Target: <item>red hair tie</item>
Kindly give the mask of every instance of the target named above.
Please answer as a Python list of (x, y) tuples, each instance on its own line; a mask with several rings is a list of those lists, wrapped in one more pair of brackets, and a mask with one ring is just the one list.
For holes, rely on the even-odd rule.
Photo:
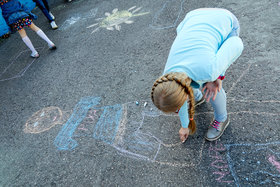
[(193, 118), (188, 119), (191, 120), (193, 120)]

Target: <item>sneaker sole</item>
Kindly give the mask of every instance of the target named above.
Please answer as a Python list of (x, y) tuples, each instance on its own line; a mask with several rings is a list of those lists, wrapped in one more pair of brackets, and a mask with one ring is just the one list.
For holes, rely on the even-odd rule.
[(224, 129), (223, 130), (220, 135), (215, 138), (209, 139), (211, 138), (207, 138), (205, 135), (205, 139), (209, 141), (214, 141), (220, 138), (223, 134), (225, 130), (228, 126), (230, 122), (229, 118), (227, 123), (228, 124), (226, 124)]
[(58, 48), (55, 46), (53, 46), (48, 49), (50, 50), (56, 50)]
[(34, 55), (29, 55), (33, 58), (39, 58), (40, 56), (38, 53)]

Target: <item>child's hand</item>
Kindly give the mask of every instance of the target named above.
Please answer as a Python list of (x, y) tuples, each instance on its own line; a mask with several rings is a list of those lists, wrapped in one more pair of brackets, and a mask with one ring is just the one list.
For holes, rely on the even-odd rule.
[(181, 127), (181, 129), (179, 131), (180, 141), (181, 139), (182, 143), (184, 143), (188, 137), (189, 133), (189, 128), (185, 128)]
[(220, 92), (220, 91), (222, 87), (222, 80), (218, 79), (213, 82), (207, 82), (203, 88), (202, 91), (203, 93), (205, 90), (204, 98), (205, 98), (207, 102), (209, 102), (212, 96), (213, 101), (214, 101), (216, 97), (218, 92)]

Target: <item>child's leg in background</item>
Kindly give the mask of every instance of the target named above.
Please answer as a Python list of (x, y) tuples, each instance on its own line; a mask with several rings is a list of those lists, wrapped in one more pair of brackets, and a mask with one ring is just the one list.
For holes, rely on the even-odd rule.
[(50, 22), (54, 21), (54, 20), (49, 13), (49, 11), (48, 6), (47, 8), (42, 0), (36, 0), (36, 3), (37, 5), (41, 10), (49, 21)]
[(215, 100), (213, 101), (211, 97), (210, 102), (214, 110), (214, 119), (218, 121), (219, 122), (224, 122), (227, 118), (226, 101), (226, 94), (223, 88), (221, 88), (220, 92), (218, 92)]
[(45, 35), (45, 34), (42, 30), (33, 23), (29, 26), (33, 31), (35, 31), (37, 34), (38, 35), (47, 42), (49, 47), (52, 47), (56, 45)]
[(198, 89), (194, 88), (191, 89), (193, 89), (193, 93), (194, 95), (195, 101), (199, 101), (203, 96), (202, 92)]
[(28, 47), (32, 52), (31, 56), (35, 57), (38, 53), (34, 47), (31, 41), (27, 35), (25, 30), (23, 29), (19, 30), (18, 31), (18, 32), (20, 35), (23, 41)]
[(49, 5), (47, 0), (43, 0), (43, 2), (48, 12), (50, 12)]

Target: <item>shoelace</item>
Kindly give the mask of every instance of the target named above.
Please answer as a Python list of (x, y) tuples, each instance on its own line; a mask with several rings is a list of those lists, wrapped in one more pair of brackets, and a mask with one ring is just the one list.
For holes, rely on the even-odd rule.
[(220, 122), (219, 122), (216, 120), (215, 119), (211, 125), (211, 126), (217, 130), (219, 130), (218, 127), (219, 129)]

